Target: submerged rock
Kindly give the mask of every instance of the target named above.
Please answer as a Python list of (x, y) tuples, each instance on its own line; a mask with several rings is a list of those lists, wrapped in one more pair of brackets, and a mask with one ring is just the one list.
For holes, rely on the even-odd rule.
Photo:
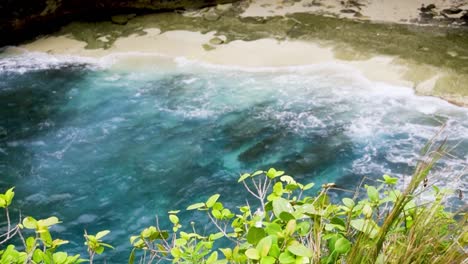
[(8, 136), (6, 135), (8, 134), (6, 129), (1, 126), (0, 127), (0, 138)]
[(222, 39), (218, 37), (213, 37), (215, 38), (210, 39), (209, 43), (215, 45), (220, 45), (224, 43), (225, 41)]
[(209, 51), (213, 50), (216, 48), (208, 44), (203, 44), (202, 46), (204, 50)]
[(215, 10), (209, 10), (209, 11), (204, 14), (203, 13), (203, 18), (208, 21), (216, 21), (220, 19), (220, 15), (215, 12)]
[(120, 25), (124, 25), (128, 23), (129, 20), (135, 16), (135, 14), (130, 14), (132, 15), (120, 15), (112, 16), (111, 19), (112, 23)]

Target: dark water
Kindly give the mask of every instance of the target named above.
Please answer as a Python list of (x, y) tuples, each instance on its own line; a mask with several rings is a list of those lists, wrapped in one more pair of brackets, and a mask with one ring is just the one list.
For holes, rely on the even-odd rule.
[[(122, 67), (118, 68), (88, 67), (68, 58), (29, 56), (0, 58), (0, 189), (16, 186), (16, 205), (24, 214), (42, 218), (55, 215), (65, 222), (53, 229), (55, 235), (74, 242), (63, 248), (75, 252), (84, 253), (82, 233), (85, 228), (90, 233), (105, 229), (112, 230), (108, 240), (119, 247), (105, 255), (110, 263), (125, 263), (130, 247), (128, 237), (154, 222), (154, 215), (160, 215), (163, 222), (167, 210), (182, 209), (193, 202), (202, 201), (212, 194), (220, 192), (227, 205), (245, 201), (246, 194), (236, 180), (240, 173), (272, 167), (284, 170), (306, 183), (313, 181), (318, 185), (328, 182), (336, 182), (342, 187), (352, 189), (365, 176), (375, 179), (386, 173), (408, 180), (421, 148), (438, 130), (442, 123), (447, 123), (446, 135), (454, 157), (444, 159), (434, 181), (443, 186), (466, 190), (466, 166), (468, 162), (468, 111), (433, 98), (415, 97), (410, 89), (371, 82), (351, 69), (336, 65), (325, 65), (277, 70), (267, 69), (252, 71), (230, 68), (219, 69), (191, 63), (180, 63), (173, 67), (160, 67), (156, 64), (143, 68)], [(182, 217), (200, 222), (201, 229), (206, 222), (197, 215), (182, 213)]]

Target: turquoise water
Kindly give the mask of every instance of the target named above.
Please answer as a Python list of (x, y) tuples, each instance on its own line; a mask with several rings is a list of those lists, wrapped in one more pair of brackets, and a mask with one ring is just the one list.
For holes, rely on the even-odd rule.
[[(180, 59), (146, 58), (142, 66), (126, 57), (95, 60), (29, 53), (17, 55), (4, 55), (0, 60), (0, 189), (16, 185), (17, 205), (25, 215), (33, 215), (39, 218), (55, 215), (65, 222), (54, 228), (56, 235), (74, 242), (66, 247), (69, 251), (84, 253), (82, 233), (110, 229), (109, 241), (118, 248), (107, 253), (105, 258), (112, 263), (125, 263), (129, 248), (128, 237), (147, 225), (154, 224), (156, 215), (164, 216), (168, 210), (181, 209), (194, 202), (202, 201), (214, 193), (221, 193), (228, 205), (245, 201), (246, 194), (236, 180), (240, 173), (272, 167), (285, 170), (305, 182), (313, 181), (319, 184), (333, 182), (344, 188), (353, 189), (364, 176), (375, 178), (387, 173), (407, 181), (423, 145), (446, 123), (444, 134), (453, 148), (451, 157), (445, 158), (432, 181), (440, 185), (466, 191), (468, 155), (468, 110), (451, 105), (439, 99), (415, 96), (411, 89), (369, 81), (352, 69), (336, 64), (283, 68), (262, 68), (252, 69), (214, 66)], [(190, 213), (183, 213), (183, 217), (200, 222), (202, 230), (205, 221)]]

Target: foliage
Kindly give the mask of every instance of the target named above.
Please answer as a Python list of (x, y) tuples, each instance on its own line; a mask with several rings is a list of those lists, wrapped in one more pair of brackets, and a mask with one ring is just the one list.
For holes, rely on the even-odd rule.
[[(464, 230), (466, 218), (456, 221), (456, 215), (445, 211), (443, 201), (448, 192), (439, 190), (436, 186), (428, 186), (428, 180), (432, 167), (443, 154), (445, 150), (443, 146), (428, 145), (407, 187), (402, 192), (396, 188), (398, 179), (385, 174), (378, 185), (364, 185), (365, 194), (360, 194), (362, 182), (352, 197), (343, 198), (341, 202), (335, 203), (331, 202), (329, 192), (339, 190), (334, 183), (324, 184), (315, 196), (303, 195), (314, 187), (314, 183), (304, 184), (297, 182), (294, 178), (272, 168), (267, 171), (242, 174), (238, 180), (258, 202), (258, 209), (248, 204), (240, 206), (235, 213), (223, 205), (218, 193), (203, 201), (191, 205), (186, 209), (204, 212), (211, 221), (215, 229), (212, 233), (204, 234), (197, 233), (192, 222), (192, 233), (181, 231), (181, 223), (176, 215), (178, 211), (169, 211), (169, 218), (174, 227), (172, 233), (162, 230), (157, 226), (144, 229), (139, 235), (131, 237), (130, 241), (134, 247), (128, 263), (134, 263), (136, 252), (142, 252), (141, 262), (151, 263), (154, 259), (171, 261), (175, 263), (258, 263), (262, 264), (285, 263), (424, 263), (460, 263), (467, 257), (464, 248), (467, 243), (467, 236)], [(418, 203), (417, 198), (422, 192), (433, 192), (434, 201), (424, 204)], [(215, 249), (213, 243), (222, 238), (232, 241), (232, 247)]]
[[(18, 236), (21, 244), (18, 248), (13, 244), (8, 244), (5, 249), (0, 251), (0, 264), (7, 264), (39, 263), (46, 264), (75, 264), (89, 261), (91, 264), (93, 261), (93, 257), (95, 253), (101, 254), (104, 250), (104, 247), (112, 247), (100, 240), (110, 232), (108, 231), (102, 231), (93, 236), (85, 234), (87, 248), (91, 258), (88, 260), (81, 258), (79, 254), (73, 255), (57, 250), (61, 246), (70, 242), (57, 238), (53, 239), (49, 229), (53, 226), (61, 223), (57, 217), (53, 216), (46, 219), (37, 220), (31, 216), (25, 217), (21, 222), (21, 215), (19, 221), (16, 225), (12, 226), (8, 210), (15, 194), (12, 187), (3, 194), (0, 194), (0, 207), (4, 209), (6, 213), (7, 225), (7, 230), (4, 234), (0, 235), (0, 246)], [(34, 231), (34, 235), (26, 237), (22, 233), (26, 234)]]
[[(429, 146), (416, 168), (410, 183), (401, 192), (397, 187), (398, 179), (387, 175), (369, 185), (361, 183), (352, 195), (333, 203), (329, 193), (342, 190), (332, 182), (315, 188), (313, 183), (303, 184), (281, 171), (273, 169), (243, 174), (237, 179), (254, 198), (254, 203), (237, 206), (236, 210), (224, 207), (220, 194), (214, 194), (206, 200), (190, 205), (186, 210), (195, 211), (206, 215), (213, 225), (212, 232), (202, 234), (197, 232), (195, 223), (191, 222), (188, 229), (178, 216), (179, 211), (169, 211), (168, 218), (173, 230), (162, 230), (157, 219), (155, 226), (146, 227), (139, 234), (129, 237), (132, 248), (128, 263), (149, 263), (157, 262), (222, 264), (233, 263), (287, 264), (318, 263), (322, 264), (337, 263), (461, 263), (466, 257), (464, 250), (468, 241), (466, 230), (466, 216), (461, 218), (444, 210), (444, 199), (448, 192), (428, 184), (431, 168), (444, 152), (444, 147)], [(101, 240), (110, 232), (102, 231), (94, 235), (85, 234), (85, 242), (90, 258), (86, 260), (77, 255), (71, 256), (56, 249), (69, 241), (53, 239), (49, 231), (50, 227), (61, 222), (55, 217), (38, 220), (28, 216), (15, 226), (11, 225), (8, 210), (14, 196), (13, 188), (4, 193), (0, 195), (0, 207), (4, 208), (7, 216), (7, 232), (1, 236), (1, 246), (17, 235), (21, 238), (22, 244), (19, 250), (11, 243), (0, 252), (0, 263), (78, 263), (86, 261), (92, 263), (95, 255), (103, 253), (105, 248), (113, 248)], [(432, 191), (434, 200), (425, 204), (418, 200), (419, 194)], [(35, 235), (24, 239), (22, 233), (27, 230), (33, 230)], [(317, 190), (316, 196), (307, 195)], [(231, 245), (221, 249), (219, 245)]]

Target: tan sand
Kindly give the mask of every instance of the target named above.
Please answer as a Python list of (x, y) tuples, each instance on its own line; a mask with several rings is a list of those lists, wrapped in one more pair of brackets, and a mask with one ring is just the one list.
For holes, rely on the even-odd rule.
[(147, 34), (142, 36), (136, 35), (119, 38), (110, 49), (89, 50), (84, 48), (86, 44), (82, 42), (64, 36), (43, 38), (29, 44), (21, 45), (27, 50), (62, 55), (71, 55), (98, 58), (102, 58), (119, 54), (151, 54), (159, 56), (148, 56), (144, 59), (126, 60), (125, 63), (134, 67), (143, 67), (153, 62), (160, 62), (160, 57), (173, 58), (183, 57), (187, 59), (217, 65), (226, 65), (244, 67), (275, 67), (311, 65), (326, 63), (335, 63), (352, 67), (359, 70), (371, 80), (385, 82), (412, 87), (412, 83), (405, 80), (403, 76), (407, 68), (393, 62), (393, 58), (380, 56), (366, 60), (354, 61), (339, 60), (335, 58), (332, 46), (324, 47), (312, 42), (296, 41), (280, 41), (272, 39), (262, 39), (254, 41), (235, 41), (225, 44), (214, 46), (213, 50), (207, 51), (202, 47), (214, 36), (214, 32), (203, 34), (198, 32), (182, 31), (170, 31), (160, 34), (159, 29), (146, 29)]

